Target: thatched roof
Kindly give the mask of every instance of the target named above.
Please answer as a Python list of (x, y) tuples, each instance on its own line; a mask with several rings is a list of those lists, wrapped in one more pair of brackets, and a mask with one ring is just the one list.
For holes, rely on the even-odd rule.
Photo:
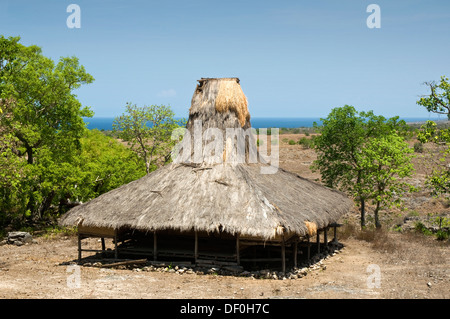
[[(220, 163), (212, 164), (208, 162), (197, 163), (172, 163), (153, 172), (140, 179), (120, 187), (72, 209), (60, 219), (61, 225), (77, 225), (114, 228), (129, 227), (135, 229), (154, 231), (169, 229), (188, 231), (224, 232), (266, 239), (272, 239), (284, 235), (289, 236), (295, 234), (302, 236), (308, 234), (312, 235), (315, 231), (335, 222), (350, 209), (352, 202), (342, 193), (301, 177), (296, 174), (280, 169), (274, 174), (261, 174), (261, 167), (269, 165), (264, 163)], [(241, 92), (238, 78), (224, 79), (225, 85), (218, 79), (202, 79), (193, 96), (187, 128), (192, 130), (194, 119), (203, 119), (203, 129), (215, 125), (223, 129), (227, 127), (250, 127), (246, 96), (233, 98), (221, 96), (233, 92), (232, 95)], [(228, 92), (218, 94), (224, 86)], [(237, 106), (240, 100), (243, 104)]]

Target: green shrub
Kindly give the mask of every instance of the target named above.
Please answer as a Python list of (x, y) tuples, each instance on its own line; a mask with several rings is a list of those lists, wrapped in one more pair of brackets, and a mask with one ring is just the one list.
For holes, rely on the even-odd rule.
[(415, 142), (413, 148), (414, 146), (414, 152), (419, 153), (423, 153), (423, 143), (419, 142)]
[(436, 233), (436, 238), (439, 240), (445, 240), (449, 238), (449, 231), (439, 230)]
[(288, 144), (289, 142), (289, 145), (294, 145), (297, 143), (293, 140), (289, 140)]
[(298, 144), (303, 146), (303, 148), (308, 149), (313, 148), (314, 143), (314, 139), (312, 138), (302, 137), (298, 142)]
[(415, 225), (415, 230), (424, 234), (425, 235), (432, 235), (432, 232), (421, 222), (417, 222)]

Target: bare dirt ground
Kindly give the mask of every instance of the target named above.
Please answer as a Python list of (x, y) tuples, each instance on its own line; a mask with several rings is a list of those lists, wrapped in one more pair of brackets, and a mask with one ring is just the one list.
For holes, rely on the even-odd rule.
[[(20, 246), (6, 245), (0, 246), (0, 299), (59, 298), (103, 299), (118, 298), (177, 298), (196, 299), (200, 298), (219, 299), (299, 298), (316, 299), (340, 298), (351, 299), (390, 299), (417, 298), (450, 299), (450, 250), (448, 241), (440, 242), (433, 237), (420, 234), (402, 233), (385, 230), (381, 233), (370, 232), (362, 233), (351, 229), (350, 225), (341, 229), (338, 237), (344, 248), (337, 254), (322, 260), (322, 265), (302, 278), (279, 280), (205, 274), (184, 274), (126, 269), (115, 269), (80, 266), (79, 288), (71, 285), (74, 272), (69, 264), (77, 258), (77, 245), (75, 236), (57, 236), (50, 239), (42, 237), (36, 238), (36, 243)], [(284, 142), (280, 146), (280, 166), (314, 180), (319, 176), (308, 169), (315, 157), (314, 151), (304, 149), (299, 145), (288, 145)], [(444, 212), (450, 210), (444, 202), (427, 198), (423, 195), (412, 196), (408, 203), (421, 215), (431, 211)], [(84, 245), (98, 248), (100, 244), (97, 239), (88, 239)], [(358, 213), (354, 210), (344, 220), (357, 221)], [(373, 280), (378, 269), (380, 274), (379, 282)], [(280, 136), (280, 138), (300, 138), (300, 134), (294, 136)]]
[[(213, 299), (300, 298), (314, 299), (335, 298), (367, 299), (378, 298), (422, 298), (445, 299), (450, 298), (449, 263), (449, 248), (429, 241), (425, 242), (412, 238), (408, 242), (402, 241), (401, 247), (385, 250), (374, 249), (368, 241), (349, 238), (341, 241), (346, 245), (339, 254), (323, 260), (323, 265), (302, 278), (281, 280), (215, 275), (183, 274), (153, 271), (149, 272), (126, 269), (114, 269), (90, 267), (80, 267), (80, 288), (71, 286), (73, 271), (68, 264), (77, 254), (75, 237), (61, 237), (57, 239), (38, 239), (38, 243), (17, 247), (9, 245), (0, 246), (0, 298), (26, 299), (33, 298), (105, 298), (167, 298), (186, 299), (209, 298)], [(378, 288), (375, 284), (373, 264), (379, 266), (380, 279)], [(93, 239), (86, 245), (100, 245)], [(390, 238), (394, 241), (400, 242), (398, 238)]]

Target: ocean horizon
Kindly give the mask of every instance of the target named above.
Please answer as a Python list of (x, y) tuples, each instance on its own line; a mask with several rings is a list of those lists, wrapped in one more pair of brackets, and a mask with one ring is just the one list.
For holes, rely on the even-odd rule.
[[(274, 117), (255, 117), (250, 120), (252, 128), (299, 128), (303, 127), (304, 128), (313, 127), (314, 122), (321, 124), (320, 117), (292, 117), (287, 118), (283, 117), (278, 118)], [(88, 129), (108, 130), (112, 130), (112, 125), (115, 117), (95, 117), (91, 118), (82, 118), (87, 124)], [(445, 119), (440, 118), (418, 117), (400, 117), (400, 119), (404, 120), (409, 123), (422, 122), (429, 120), (436, 121), (441, 121)]]

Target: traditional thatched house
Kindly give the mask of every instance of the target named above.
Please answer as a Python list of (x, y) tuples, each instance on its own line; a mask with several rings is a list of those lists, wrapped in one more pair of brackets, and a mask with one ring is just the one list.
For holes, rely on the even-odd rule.
[(244, 135), (245, 154), (243, 161), (235, 146), (240, 134), (251, 127), (246, 98), (237, 78), (203, 79), (199, 81), (192, 100), (186, 134), (173, 162), (140, 179), (120, 187), (72, 209), (61, 218), (61, 225), (78, 226), (81, 239), (88, 236), (113, 237), (116, 243), (116, 253), (145, 253), (156, 259), (180, 258), (200, 262), (238, 264), (253, 260), (264, 261), (276, 260), (285, 270), (286, 248), (293, 254), (296, 263), (297, 242), (307, 239), (337, 222), (341, 215), (349, 210), (351, 202), (344, 194), (279, 168), (272, 169), (268, 160), (264, 161), (258, 153), (252, 155), (254, 136)]

